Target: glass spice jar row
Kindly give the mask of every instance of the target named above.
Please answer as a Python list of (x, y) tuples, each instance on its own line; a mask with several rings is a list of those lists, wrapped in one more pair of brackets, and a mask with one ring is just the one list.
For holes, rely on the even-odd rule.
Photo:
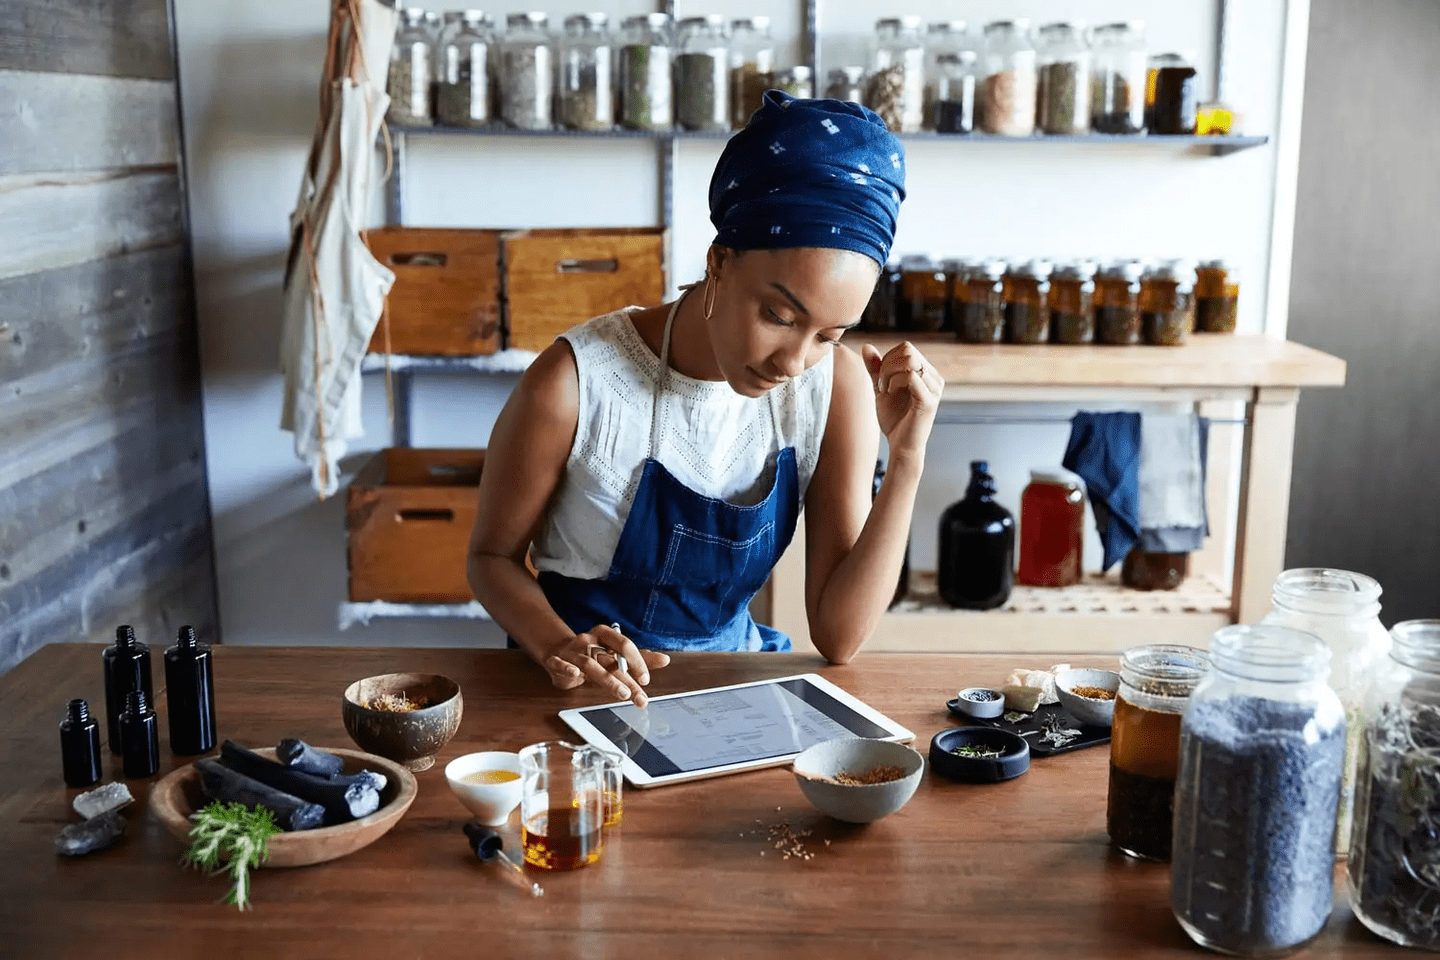
[(1139, 260), (1119, 260), (1101, 267), (1086, 259), (1055, 264), (1043, 259), (1009, 262), (1000, 259), (939, 261), (927, 256), (910, 256), (885, 267), (861, 323), (861, 331), (952, 332), (960, 342), (1030, 344), (1042, 343), (1176, 346), (1184, 343), (1190, 332), (1234, 333), (1239, 291), (1238, 271), (1223, 260), (1203, 261), (1197, 269), (1181, 259), (1149, 264)]

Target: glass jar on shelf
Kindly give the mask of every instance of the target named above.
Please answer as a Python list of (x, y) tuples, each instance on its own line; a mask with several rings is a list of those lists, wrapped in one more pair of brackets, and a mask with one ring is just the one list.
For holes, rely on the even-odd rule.
[(730, 48), (724, 16), (716, 14), (682, 19), (679, 24), (674, 76), (675, 98), (675, 118), (677, 125), (686, 130), (703, 131), (729, 130), (731, 119), (729, 96), (729, 68)]
[(434, 36), (425, 10), (421, 8), (404, 8), (401, 13), (395, 40), (392, 47), (387, 82), (387, 92), (391, 100), (387, 112), (387, 122), (397, 126), (428, 126), (434, 123), (431, 100), (431, 87), (433, 76)]
[(1195, 292), (1196, 332), (1229, 334), (1235, 332), (1237, 321), (1239, 284), (1240, 280), (1238, 268), (1224, 260), (1202, 261), (1198, 266)]
[(610, 130), (614, 125), (614, 110), (612, 48), (607, 29), (608, 17), (603, 13), (582, 13), (568, 16), (564, 22), (564, 32), (559, 43), (559, 109), (561, 125), (570, 130), (595, 131)]
[(1138, 260), (1123, 260), (1108, 265), (1097, 273), (1093, 303), (1096, 342), (1109, 345), (1132, 345), (1141, 343), (1141, 329), (1139, 307), (1140, 282), (1144, 268)]
[(494, 41), (493, 23), (486, 14), (478, 10), (459, 11), (457, 18), (445, 26), (438, 49), (435, 108), (437, 123), (457, 127), (485, 127), (490, 122), (490, 97), (488, 65), (489, 53)]
[(507, 17), (507, 29), (499, 44), (500, 119), (509, 126), (517, 129), (538, 130), (550, 129), (553, 125), (554, 46), (549, 31), (548, 15), (541, 12), (510, 13)]
[(1124, 586), (1142, 591), (1175, 590), (1183, 583), (1189, 572), (1189, 553), (1167, 553), (1146, 551), (1137, 545), (1128, 552), (1122, 564), (1121, 581)]
[(1036, 122), (1042, 133), (1053, 135), (1083, 135), (1090, 131), (1091, 55), (1084, 33), (1084, 25), (1076, 20), (1046, 24), (1039, 29), (1036, 59), (1038, 71), (1037, 113)]
[(864, 101), (865, 71), (863, 67), (850, 66), (829, 70), (824, 93), (826, 98), (860, 103)]
[(1029, 22), (1023, 19), (990, 22), (984, 29), (985, 38), (983, 68), (985, 76), (981, 98), (980, 121), (984, 132), (1004, 136), (1025, 137), (1034, 134), (1038, 80), (1036, 51), (1027, 37)]
[(968, 265), (956, 279), (953, 296), (955, 307), (957, 332), (960, 342), (993, 344), (1003, 341), (1005, 329), (1003, 287), (1003, 278), (1008, 268), (1004, 260), (992, 259)]
[(1318, 935), (1331, 915), (1334, 880), (1334, 833), (1346, 739), (1346, 717), (1338, 699), (1326, 682), (1331, 651), (1314, 635), (1283, 627), (1234, 625), (1218, 630), (1210, 647), (1211, 670), (1193, 692), (1182, 719), (1179, 773), (1176, 784), (1171, 879), (1171, 910), (1190, 938), (1210, 950), (1245, 957), (1275, 957), (1299, 948)]
[(814, 93), (812, 70), (807, 66), (803, 65), (799, 65), (777, 71), (774, 75), (773, 88), (799, 98), (808, 99), (813, 97)]
[(939, 99), (940, 58), (956, 54), (970, 48), (966, 22), (962, 20), (949, 20), (929, 24), (925, 29), (924, 40), (925, 51), (923, 112), (922, 127), (927, 130), (936, 130), (937, 116), (936, 105)]
[(1051, 263), (1038, 259), (1022, 263), (1012, 263), (1004, 277), (1004, 301), (1006, 341), (1013, 344), (1038, 344), (1048, 342), (1050, 325), (1046, 305), (1050, 287)]
[(1197, 72), (1193, 64), (1193, 57), (1173, 52), (1154, 55), (1149, 61), (1146, 88), (1147, 126), (1151, 133), (1166, 135), (1195, 135), (1197, 124), (1198, 94)]
[(1146, 132), (1145, 92), (1147, 80), (1147, 66), (1144, 42), (1144, 20), (1134, 20), (1096, 26), (1091, 33), (1092, 67), (1091, 98), (1091, 129), (1098, 134), (1132, 135)]
[(626, 128), (645, 131), (668, 130), (673, 124), (672, 81), (673, 44), (671, 18), (663, 12), (627, 17), (623, 22), (622, 45), (619, 51), (619, 82), (620, 122)]
[(912, 255), (901, 259), (900, 299), (901, 307), (899, 312), (904, 321), (904, 329), (919, 332), (933, 332), (943, 329), (946, 324), (948, 293), (947, 277), (942, 265), (930, 256)]
[(1095, 322), (1092, 305), (1095, 288), (1096, 265), (1092, 261), (1080, 260), (1063, 264), (1057, 267), (1051, 277), (1047, 306), (1051, 342), (1073, 345), (1094, 342)]
[(1079, 583), (1083, 574), (1083, 546), (1085, 499), (1082, 481), (1076, 475), (1060, 470), (1031, 470), (1031, 479), (1021, 497), (1020, 548), (1017, 582), (1026, 585), (1048, 587), (1067, 587)]
[(775, 67), (774, 48), (770, 30), (770, 18), (765, 15), (736, 19), (731, 22), (730, 75), (731, 124), (734, 129), (741, 129), (747, 125), (751, 116), (762, 104), (764, 91), (770, 86)]
[(900, 279), (902, 275), (899, 261), (890, 261), (880, 272), (874, 291), (862, 315), (858, 329), (863, 332), (888, 332), (898, 329), (897, 307)]
[(985, 460), (970, 463), (971, 477), (964, 498), (948, 507), (941, 515), (939, 525), (937, 588), (942, 599), (951, 606), (962, 609), (989, 610), (1006, 604), (1013, 586), (1015, 550), (1015, 524), (1011, 513), (993, 499), (998, 488)]
[(913, 16), (882, 18), (876, 23), (871, 73), (866, 84), (865, 105), (877, 113), (893, 133), (916, 132), (922, 129), (924, 114), (924, 89), (925, 49), (920, 37), (920, 18)]
[(938, 59), (935, 92), (936, 99), (933, 105), (933, 127), (937, 132), (947, 134), (968, 134), (974, 132), (976, 123), (977, 91), (982, 81), (976, 53), (970, 49), (957, 52), (941, 54)]
[(1182, 261), (1164, 261), (1147, 270), (1141, 280), (1140, 302), (1142, 337), (1146, 344), (1154, 346), (1176, 346), (1184, 344), (1194, 324), (1193, 270)]

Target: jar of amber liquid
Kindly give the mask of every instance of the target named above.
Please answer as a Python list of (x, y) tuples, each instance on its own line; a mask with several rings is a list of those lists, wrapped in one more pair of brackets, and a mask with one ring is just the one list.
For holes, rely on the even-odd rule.
[(865, 332), (888, 332), (897, 329), (897, 299), (901, 275), (899, 263), (892, 261), (881, 270), (871, 298), (862, 314), (858, 330)]
[(1197, 269), (1197, 276), (1195, 288), (1195, 328), (1197, 332), (1231, 334), (1236, 330), (1238, 305), (1239, 275), (1238, 269), (1222, 260), (1203, 261)]
[(1095, 341), (1109, 345), (1133, 345), (1141, 342), (1141, 329), (1139, 311), (1140, 279), (1144, 269), (1138, 261), (1120, 261), (1106, 267), (1097, 273), (1092, 303), (1095, 325)]
[(1015, 344), (1037, 344), (1047, 342), (1049, 333), (1049, 320), (1046, 305), (1049, 289), (1050, 263), (1043, 260), (1034, 260), (1024, 264), (1012, 264), (1003, 279), (1003, 294), (1005, 306), (1006, 341)]
[(1133, 648), (1122, 654), (1112, 730), (1107, 809), (1107, 830), (1113, 845), (1130, 857), (1167, 862), (1171, 857), (1174, 795), (1179, 763), (1181, 718), (1192, 692), (1208, 668), (1208, 656), (1203, 650), (1181, 645), (1152, 644)]
[(1003, 277), (1006, 271), (1005, 261), (991, 260), (969, 265), (955, 278), (953, 302), (958, 339), (967, 343), (997, 343), (1003, 339), (1005, 328), (1003, 305)]
[(922, 332), (933, 332), (945, 328), (949, 290), (946, 273), (939, 263), (927, 256), (912, 256), (901, 259), (900, 314), (907, 319), (905, 329)]
[(1059, 266), (1052, 276), (1047, 302), (1051, 342), (1066, 344), (1084, 344), (1094, 341), (1095, 326), (1092, 308), (1095, 268), (1093, 263), (1081, 261)]
[(1180, 262), (1171, 261), (1147, 271), (1141, 280), (1140, 303), (1142, 333), (1145, 344), (1157, 346), (1176, 346), (1184, 344), (1194, 326), (1194, 273), (1188, 266)]
[(1165, 590), (1176, 590), (1184, 581), (1189, 571), (1189, 553), (1177, 553), (1148, 552), (1136, 545), (1126, 556), (1122, 564), (1121, 575), (1122, 584), (1127, 587), (1144, 591)]
[(1020, 542), (1020, 557), (1016, 580), (1019, 584), (1048, 587), (1066, 587), (1078, 583), (1082, 577), (1083, 525), (1085, 510), (1085, 496), (1079, 478), (1067, 473), (1035, 470), (1031, 472), (1031, 480), (1021, 497)]

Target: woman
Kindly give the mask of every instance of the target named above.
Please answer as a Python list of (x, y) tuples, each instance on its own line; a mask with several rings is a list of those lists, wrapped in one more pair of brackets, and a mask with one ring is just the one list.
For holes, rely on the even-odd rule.
[[(849, 102), (795, 99), (772, 90), (748, 127), (731, 137), (711, 179), (709, 209), (718, 234), (708, 252), (705, 278), (669, 305), (621, 310), (576, 326), (543, 352), (522, 378), (491, 433), (467, 568), (477, 599), (563, 690), (591, 683), (643, 707), (650, 670), (669, 663), (664, 650), (786, 650), (790, 639), (752, 620), (746, 607), (791, 539), (803, 504), (806, 518), (806, 602), (812, 641), (827, 659), (841, 664), (853, 657), (885, 611), (902, 564), (916, 491), (943, 381), (910, 343), (881, 355), (867, 344), (863, 357), (837, 343), (862, 315), (890, 249), (903, 190), (903, 149), (875, 114)], [(886, 478), (872, 505), (871, 492), (880, 431), (890, 447)], [(527, 550), (540, 576), (526, 569)]]

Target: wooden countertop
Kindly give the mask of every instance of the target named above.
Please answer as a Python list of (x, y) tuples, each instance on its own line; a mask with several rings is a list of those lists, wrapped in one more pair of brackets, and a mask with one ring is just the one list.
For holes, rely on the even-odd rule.
[[(443, 673), (459, 682), (465, 698), (463, 724), (434, 767), (417, 775), (420, 795), (395, 830), (348, 858), (307, 868), (256, 872), (251, 912), (218, 903), (229, 883), (180, 868), (181, 847), (145, 807), (147, 783), (134, 781), (129, 833), (118, 847), (77, 861), (55, 855), (51, 839), (73, 816), (61, 778), (57, 724), (67, 698), (84, 696), (103, 714), (99, 645), (51, 645), (0, 679), (0, 903), (1, 955), (27, 958), (407, 958), (798, 958), (976, 956), (990, 959), (1202, 957), (1170, 915), (1166, 866), (1131, 862), (1110, 850), (1104, 833), (1108, 751), (1103, 746), (1035, 761), (1029, 773), (1005, 784), (955, 784), (928, 773), (908, 806), (887, 819), (859, 828), (826, 819), (809, 807), (786, 768), (648, 791), (627, 790), (624, 820), (598, 864), (570, 874), (536, 874), (547, 892), (534, 901), (500, 867), (474, 861), (459, 830), (467, 815), (443, 782), (443, 762), (476, 749), (509, 749), (567, 734), (555, 711), (597, 700), (592, 694), (554, 692), (539, 669), (514, 651), (228, 647), (216, 648), (218, 726), (222, 736), (259, 746), (297, 735), (318, 746), (349, 746), (340, 718), (340, 693), (352, 679), (397, 670)], [(825, 666), (807, 655), (689, 654), (655, 674), (652, 691), (662, 693), (814, 670), (916, 731), (922, 752), (935, 732), (952, 724), (943, 703), (961, 685), (999, 683), (1014, 665), (1047, 666), (1032, 659), (942, 655), (863, 655), (848, 667)], [(1332, 920), (1306, 957), (1402, 956), (1352, 919), (1340, 882)], [(768, 832), (783, 823), (800, 833), (814, 859), (784, 859)], [(162, 717), (162, 774), (178, 764), (168, 753)], [(117, 778), (119, 764), (106, 750), (106, 781)]]
[[(1136, 386), (1183, 387), (1306, 387), (1341, 386), (1345, 383), (1346, 361), (1294, 342), (1253, 335), (1192, 334), (1186, 344), (1178, 347), (1081, 345), (981, 345), (957, 343), (949, 334), (912, 334), (907, 337), (918, 346), (949, 383), (972, 385), (1093, 387)], [(844, 342), (858, 350), (862, 343), (872, 343), (883, 352), (906, 338), (900, 335), (849, 333)]]

